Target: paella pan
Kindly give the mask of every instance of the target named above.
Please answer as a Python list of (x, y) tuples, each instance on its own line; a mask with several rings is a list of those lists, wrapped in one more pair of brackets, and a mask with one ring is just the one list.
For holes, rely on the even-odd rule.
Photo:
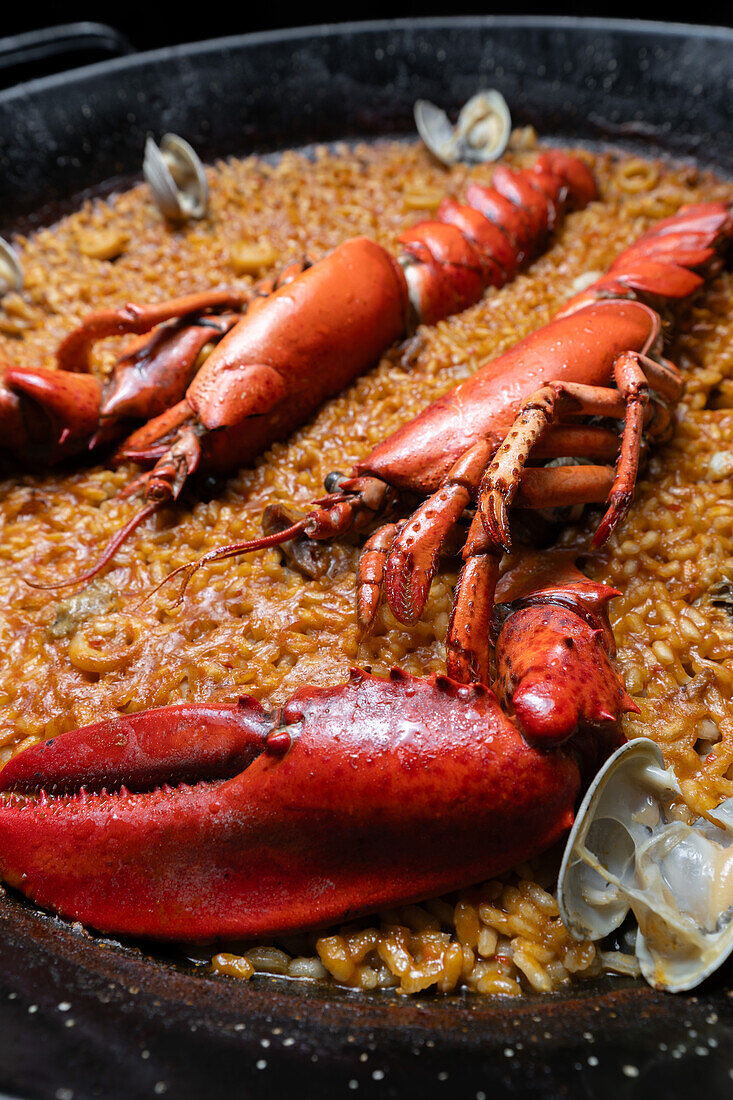
[[(326, 166), (327, 171), (332, 172), (335, 165), (338, 165), (338, 171), (348, 176), (350, 171), (349, 162), (350, 151), (346, 150), (336, 149), (337, 150), (323, 151), (316, 151), (315, 158), (316, 165), (323, 164)], [(676, 167), (675, 171), (682, 172), (682, 176), (677, 176), (672, 179), (672, 186), (680, 186), (687, 189), (689, 191), (688, 198), (693, 199), (699, 196), (692, 194), (693, 188), (700, 185), (700, 179), (702, 179), (702, 186), (704, 187), (707, 182), (707, 177), (702, 176), (695, 174), (701, 170), (699, 169), (692, 169), (689, 164), (682, 169)], [(613, 155), (606, 153), (606, 163), (609, 167), (605, 169), (609, 174), (609, 182), (605, 185), (612, 188), (613, 184), (611, 177), (613, 173), (619, 165), (626, 165), (633, 162), (627, 160), (622, 156), (620, 159)], [(287, 158), (285, 158), (285, 162), (280, 161), (273, 174), (275, 177), (279, 172), (285, 179), (285, 187), (287, 190), (288, 182), (286, 175), (288, 165)], [(546, 29), (547, 33), (569, 33), (569, 27), (561, 27), (558, 32), (558, 27), (552, 26), (547, 26)], [(359, 152), (359, 163), (363, 166), (364, 158), (370, 156), (369, 151), (364, 149), (362, 148)], [(417, 166), (417, 174), (420, 184), (427, 187), (425, 175), (420, 176), (420, 169), (423, 166), (418, 163)], [(522, 158), (527, 156), (528, 152), (525, 150), (519, 150), (516, 155), (517, 157), (517, 164), (522, 163)], [(453, 351), (453, 360), (457, 360), (456, 364), (457, 372), (457, 377), (460, 377), (460, 354), (456, 355)], [(614, 127), (614, 122), (613, 118), (604, 120), (603, 126), (612, 130)], [(296, 157), (294, 161), (290, 164), (295, 164), (297, 173), (298, 172), (302, 171), (302, 164), (299, 164)], [(597, 161), (593, 161), (601, 166), (601, 172), (603, 172), (603, 154), (601, 154)], [(519, 104), (518, 110), (521, 117), (522, 117), (522, 98), (520, 95), (517, 100)], [(600, 46), (598, 47), (602, 50), (604, 41), (607, 46), (610, 41), (607, 37), (605, 41), (601, 35)], [(85, 230), (89, 231), (89, 226), (74, 227), (78, 235), (78, 232)], [(536, 298), (532, 305), (527, 304), (528, 310), (536, 309), (538, 305)], [(669, 193), (670, 181), (671, 177), (665, 177), (664, 182), (667, 186), (667, 193)], [(416, 172), (415, 165), (411, 165), (409, 168), (409, 172), (411, 172), (414, 179)], [(395, 654), (404, 663), (405, 651)], [(332, 432), (325, 424), (324, 429), (327, 436), (331, 436)], [(635, 217), (643, 217), (644, 215), (643, 211), (636, 210)], [(617, 127), (621, 127), (621, 133), (624, 134), (624, 127), (625, 123), (616, 123)], [(299, 463), (300, 465), (305, 466), (309, 465), (307, 455), (306, 459)], [(378, 154), (373, 154), (380, 156), (390, 155), (382, 149)], [(673, 145), (680, 140), (679, 137), (679, 133), (677, 133), (674, 140), (671, 144)], [(637, 175), (639, 170), (637, 166), (630, 174), (632, 176)], [(724, 152), (721, 152), (721, 159), (720, 163), (723, 164), (724, 160)], [(404, 149), (397, 152), (401, 157), (404, 156)], [(548, 273), (549, 267), (545, 270), (545, 278), (549, 277)], [(339, 635), (340, 630), (336, 627), (332, 629)], [(91, 230), (94, 230), (94, 218), (92, 218)], [(304, 492), (307, 492), (307, 489), (311, 487), (304, 484)], [(498, 43), (501, 41), (501, 34), (495, 41)], [(628, 554), (633, 554), (633, 550), (628, 548)], [(313, 48), (313, 44), (309, 43), (307, 48)], [(404, 162), (401, 162), (403, 173), (404, 171)], [(664, 169), (657, 168), (657, 171), (664, 172)], [(680, 129), (683, 129), (683, 125), (680, 122)], [(409, 36), (409, 30), (404, 32)], [(428, 184), (433, 182), (433, 180), (428, 180)], [(376, 49), (379, 55), (379, 46)], [(526, 25), (522, 30), (527, 30)], [(614, 111), (610, 111), (611, 117)], [(573, 138), (575, 138), (576, 134), (572, 134)], [(658, 210), (655, 212), (667, 212)], [(173, 274), (171, 278), (176, 278)], [(72, 722), (70, 725), (77, 724)], [(295, 67), (297, 73), (297, 64)], [(719, 185), (710, 185), (714, 187)], [(707, 399), (707, 395), (705, 395), (705, 399)], [(392, 155), (397, 155), (395, 152)], [(484, 899), (484, 904), (487, 902)], [(428, 640), (428, 647), (429, 645), (429, 638)], [(624, 170), (622, 167), (622, 173)], [(613, 66), (611, 68), (613, 71)], [(320, 136), (320, 134), (315, 135)]]

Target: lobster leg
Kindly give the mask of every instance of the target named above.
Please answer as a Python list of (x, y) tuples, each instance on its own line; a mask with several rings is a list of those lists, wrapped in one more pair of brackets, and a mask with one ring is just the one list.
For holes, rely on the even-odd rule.
[(199, 358), (205, 348), (218, 342), (240, 318), (239, 313), (185, 317), (173, 325), (162, 325), (127, 347), (119, 359), (112, 375), (105, 388), (100, 415), (105, 424), (124, 419), (148, 420), (160, 414), (181, 400), (199, 364)]
[(411, 623), (417, 620), (422, 612), (438, 565), (440, 550), (457, 521), (474, 498), (493, 448), (491, 442), (484, 440), (472, 447), (452, 468), (440, 489), (424, 503), (402, 527), (395, 538), (386, 563), (385, 582), (390, 607), (400, 622)]
[(99, 310), (88, 315), (82, 323), (65, 338), (59, 346), (56, 357), (58, 369), (75, 372), (88, 372), (92, 369), (90, 360), (93, 347), (99, 340), (112, 336), (148, 333), (157, 326), (171, 320), (211, 312), (241, 309), (249, 295), (240, 291), (227, 290), (195, 293), (150, 306), (142, 306), (130, 303), (120, 309)]
[[(416, 621), (422, 613), (446, 542), (464, 512), (475, 500), (483, 477), (494, 452), (494, 442), (487, 439), (475, 444), (452, 468), (438, 490), (425, 501), (399, 529), (387, 556), (383, 573), (389, 606), (398, 621), (408, 624)], [(613, 460), (617, 454), (618, 440), (616, 434), (601, 427), (590, 426), (581, 428), (555, 427), (547, 436), (538, 438), (535, 448), (536, 457), (581, 456)], [(597, 490), (589, 499), (587, 477), (580, 490), (582, 503), (597, 500)], [(547, 507), (567, 503), (564, 498), (560, 501), (527, 506)], [(357, 603), (361, 599), (360, 576), (357, 581)], [(368, 626), (370, 622), (360, 619), (362, 625)], [(574, 487), (568, 486), (568, 492), (572, 493)], [(371, 602), (375, 612), (377, 603)]]
[[(607, 500), (610, 505), (596, 535), (596, 545), (604, 541), (628, 510), (632, 499), (641, 443), (641, 432), (649, 405), (647, 374), (660, 378), (667, 391), (675, 382), (667, 365), (660, 368), (653, 361), (636, 353), (623, 353), (613, 368), (618, 390), (572, 384), (550, 384), (529, 398), (483, 477), (478, 494), (478, 505), (463, 551), (465, 563), (457, 585), (446, 642), (448, 674), (464, 682), (487, 682), (490, 676), (490, 651), (487, 639), (502, 552), (511, 549), (507, 510), (515, 500), (523, 506), (542, 508)], [(548, 469), (524, 468), (533, 447), (545, 437), (551, 439), (555, 418), (562, 413), (625, 417), (620, 456), (615, 476), (610, 467), (567, 466)]]
[[(495, 597), (503, 548), (487, 531), (478, 510), (471, 523), (463, 550), (464, 564), (457, 582), (446, 638), (446, 656), (448, 675), (461, 682), (491, 682), (491, 654), (490, 637), (495, 608)], [(517, 503), (523, 507), (542, 508), (571, 504), (584, 504), (606, 499), (613, 481), (613, 471), (608, 467), (581, 466), (547, 469), (526, 469), (517, 497)], [(575, 577), (583, 576), (574, 570)]]
[(480, 521), (474, 516), (463, 551), (464, 565), (457, 582), (446, 639), (446, 664), (448, 675), (462, 683), (491, 683), (490, 628), (502, 554), (486, 533)]
[(393, 544), (399, 528), (396, 524), (390, 523), (381, 526), (365, 543), (359, 558), (357, 581), (357, 620), (362, 630), (368, 630), (372, 625), (380, 603), (387, 557)]
[(531, 396), (521, 408), (514, 425), (496, 454), (483, 480), (478, 499), (478, 507), (488, 534), (508, 552), (511, 544), (508, 522), (508, 510), (516, 494), (525, 465), (535, 445), (552, 427), (561, 415), (591, 415), (624, 419), (621, 452), (616, 475), (609, 499), (609, 507), (595, 538), (596, 545), (600, 545), (623, 518), (630, 507), (638, 465), (643, 426), (649, 419), (650, 387), (658, 381), (666, 396), (679, 397), (682, 386), (681, 375), (669, 364), (659, 366), (647, 356), (636, 352), (627, 352), (620, 355), (613, 367), (617, 390), (571, 383), (550, 383)]

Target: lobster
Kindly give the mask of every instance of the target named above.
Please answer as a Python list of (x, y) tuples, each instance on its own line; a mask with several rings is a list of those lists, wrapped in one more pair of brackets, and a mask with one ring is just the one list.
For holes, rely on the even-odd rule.
[[(272, 530), (258, 539), (217, 548), (175, 571), (187, 579), (206, 563), (298, 540), (327, 540), (367, 529), (387, 516), (365, 543), (357, 572), (357, 616), (364, 631), (372, 625), (383, 593), (396, 620), (409, 625), (420, 617), (443, 552), (471, 508), (475, 508), (463, 546), (463, 559), (446, 640), (448, 674), (458, 682), (491, 682), (490, 622), (502, 554), (511, 550), (509, 508), (542, 509), (607, 501), (607, 509), (593, 538), (596, 548), (605, 542), (630, 508), (638, 466), (648, 442), (664, 441), (671, 429), (672, 410), (684, 387), (678, 369), (662, 356), (662, 308), (692, 296), (721, 266), (733, 234), (733, 215), (725, 203), (709, 202), (686, 207), (652, 227), (616, 258), (608, 273), (569, 300), (551, 322), (475, 372), (382, 442), (346, 476), (334, 472), (325, 479), (327, 494), (297, 523), (279, 508), (264, 515)], [(426, 498), (408, 519), (392, 521), (402, 495)], [(541, 462), (578, 458), (585, 464), (541, 466)], [(615, 424), (623, 419), (620, 447)]]
[[(491, 186), (470, 184), (464, 205), (446, 197), (433, 220), (419, 223), (402, 234), (399, 260), (366, 237), (348, 240), (319, 262), (291, 265), (279, 279), (262, 281), (252, 292), (211, 291), (148, 307), (132, 305), (93, 313), (58, 347), (57, 370), (6, 368), (0, 383), (0, 424), (6, 444), (17, 457), (46, 464), (118, 439), (136, 420), (145, 422), (117, 445), (112, 460), (155, 464), (124, 491), (145, 490), (146, 504), (108, 544), (94, 568), (69, 583), (90, 579), (108, 563), (119, 547), (142, 522), (178, 495), (196, 469), (226, 474), (251, 461), (274, 442), (288, 436), (323, 403), (374, 363), (389, 346), (422, 323), (432, 324), (475, 303), (489, 286), (501, 287), (540, 250), (566, 207), (582, 207), (597, 196), (593, 177), (584, 162), (554, 150), (540, 155), (531, 169), (495, 168)], [(123, 353), (109, 381), (102, 387), (90, 372), (90, 356), (95, 342), (110, 335), (136, 334), (138, 338)]]
[[(272, 714), (249, 696), (232, 705), (201, 704), (166, 707), (97, 723), (28, 748), (0, 770), (0, 876), (39, 904), (103, 931), (164, 939), (259, 938), (324, 926), (385, 906), (415, 901), (499, 874), (551, 845), (569, 827), (581, 787), (622, 740), (620, 716), (636, 709), (614, 665), (614, 642), (606, 607), (617, 591), (582, 576), (558, 549), (515, 564), (495, 584), (507, 510), (514, 504), (597, 499), (598, 468), (590, 467), (591, 490), (561, 482), (553, 499), (541, 480), (576, 473), (572, 467), (536, 470), (541, 490), (526, 489), (520, 472), (532, 445), (554, 431), (555, 409), (617, 418), (626, 413), (618, 471), (603, 474), (603, 497), (612, 499), (600, 539), (621, 520), (629, 500), (643, 429), (654, 438), (670, 430), (670, 406), (681, 388), (678, 372), (660, 356), (661, 318), (648, 302), (688, 297), (718, 265), (731, 231), (730, 212), (719, 203), (681, 210), (625, 252), (608, 275), (568, 303), (560, 318), (509, 353), (509, 364), (525, 363), (524, 391), (508, 399), (495, 460), (487, 461), (488, 429), (468, 445), (447, 433), (443, 452), (423, 463), (427, 486), (437, 467), (446, 492), (419, 515), (438, 519), (438, 538), (429, 526), (428, 551), (434, 556), (459, 504), (462, 513), (476, 496), (489, 461), (489, 506), (475, 505), (452, 630), (472, 653), (495, 638), (496, 678), (489, 688), (488, 664), (457, 661), (457, 675), (414, 677), (397, 668), (385, 679), (356, 668), (347, 683), (327, 688), (302, 687)], [(352, 483), (320, 508), (326, 522), (363, 521), (368, 489), (378, 486), (372, 455), (357, 494)], [(566, 428), (573, 446), (594, 457), (617, 450), (617, 435), (593, 424)], [(600, 357), (602, 369), (583, 385), (570, 378), (537, 388), (543, 373), (565, 362), (586, 367)], [(470, 381), (407, 427), (435, 421)], [(509, 388), (506, 356), (500, 359), (499, 384)], [(469, 572), (487, 560), (489, 580)], [(559, 336), (575, 337), (558, 356)], [(468, 591), (474, 604), (459, 624)], [(570, 447), (564, 437), (544, 454)]]
[(616, 591), (588, 580), (566, 563), (555, 561), (551, 569), (515, 573), (497, 643), (503, 674), (495, 692), (483, 684), (461, 685), (443, 674), (418, 679), (395, 667), (387, 679), (354, 668), (347, 683), (327, 688), (302, 687), (272, 714), (250, 696), (228, 705), (204, 704), (170, 706), (120, 717), (60, 735), (17, 754), (0, 772), (0, 877), (40, 905), (103, 932), (177, 941), (268, 937), (333, 924), (385, 906), (414, 901), (483, 880), (548, 847), (568, 829), (581, 787), (622, 740), (619, 715), (634, 707), (613, 664), (613, 640), (605, 607)]

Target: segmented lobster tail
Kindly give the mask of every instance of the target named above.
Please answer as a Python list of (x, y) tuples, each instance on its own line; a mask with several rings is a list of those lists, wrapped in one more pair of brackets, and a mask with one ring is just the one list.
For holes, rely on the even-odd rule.
[(519, 268), (535, 256), (567, 206), (581, 207), (597, 196), (596, 187), (591, 172), (583, 162), (567, 155), (548, 153), (540, 157), (532, 168), (518, 171), (500, 164), (494, 171), (491, 187), (473, 183), (467, 188), (465, 205), (448, 198), (441, 203), (434, 220), (420, 222), (399, 237), (403, 252), (400, 258), (408, 284), (414, 315), (419, 322), (432, 324), (475, 303), (489, 286), (500, 287), (513, 278)]
[(730, 205), (719, 201), (685, 206), (675, 215), (659, 221), (618, 256), (606, 274), (567, 302), (559, 316), (564, 316), (602, 298), (639, 298), (657, 309), (666, 302), (685, 299), (699, 290), (705, 281), (716, 274), (722, 265), (733, 238), (733, 210)]

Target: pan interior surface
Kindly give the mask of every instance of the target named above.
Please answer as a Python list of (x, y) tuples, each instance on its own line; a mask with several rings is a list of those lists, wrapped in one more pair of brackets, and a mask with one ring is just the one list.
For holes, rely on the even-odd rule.
[[(402, 998), (369, 996), (258, 977), (251, 987), (205, 976), (134, 948), (96, 940), (7, 896), (0, 905), (3, 934), (0, 949), (0, 1089), (17, 1096), (144, 1095), (200, 1096), (215, 1081), (220, 1097), (239, 1095), (284, 1095), (300, 1081), (304, 1066), (321, 1095), (342, 1095), (356, 1080), (360, 1095), (401, 1095), (418, 1083), (429, 1097), (453, 1083), (457, 1095), (506, 1094), (531, 1080), (539, 1095), (594, 1095), (601, 1073), (616, 1096), (630, 1095), (639, 1078), (655, 1086), (711, 1083), (711, 1096), (729, 1071), (733, 1016), (723, 974), (707, 985), (700, 996), (669, 998), (633, 983), (614, 981), (509, 1007), (503, 1001), (459, 996), (408, 1004)], [(123, 59), (0, 92), (0, 232), (48, 223), (86, 195), (139, 175), (145, 136), (170, 131), (185, 135), (206, 161), (231, 155), (266, 154), (314, 143), (412, 135), (412, 103), (425, 97), (453, 112), (481, 86), (499, 88), (509, 102), (516, 125), (534, 125), (542, 137), (560, 143), (614, 144), (648, 154), (682, 157), (733, 175), (733, 140), (727, 109), (733, 77), (732, 31), (615, 21), (486, 17), (363, 24), (230, 38)], [(130, 1071), (124, 1085), (109, 1072), (112, 1060)], [(40, 1037), (46, 1044), (43, 1061), (34, 1054)]]
[(26, 84), (0, 93), (0, 137), (3, 153), (0, 187), (0, 232), (24, 219), (50, 220), (72, 197), (139, 173), (146, 135), (172, 131), (186, 137), (206, 161), (222, 156), (261, 153), (319, 142), (414, 134), (413, 103), (423, 97), (454, 113), (480, 87), (497, 87), (511, 105), (515, 125), (532, 124), (546, 139), (615, 142), (640, 151), (692, 157), (729, 175), (733, 168), (733, 137), (727, 124), (732, 30), (629, 21), (526, 16), (411, 20), (354, 24), (227, 38), (127, 57)]

